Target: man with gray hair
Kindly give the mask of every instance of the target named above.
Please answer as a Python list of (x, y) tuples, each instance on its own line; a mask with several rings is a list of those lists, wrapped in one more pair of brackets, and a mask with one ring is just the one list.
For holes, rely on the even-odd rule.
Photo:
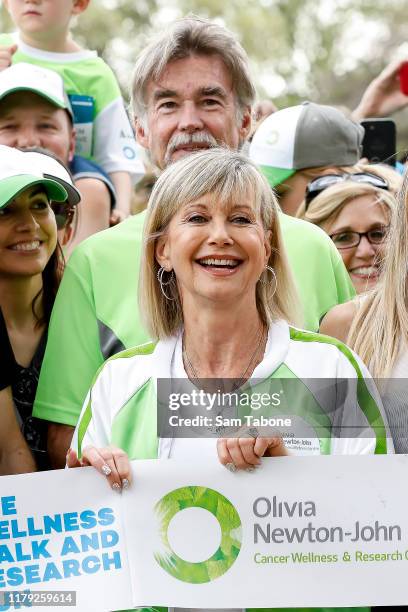
[[(145, 214), (141, 213), (116, 227), (91, 237), (74, 252), (66, 269), (52, 315), (46, 352), (40, 378), (34, 414), (51, 422), (49, 430), (49, 452), (56, 468), (64, 466), (65, 457), (85, 396), (94, 376), (104, 360), (123, 349), (142, 343), (148, 339), (140, 319), (137, 300), (137, 282), (141, 251), (141, 233)], [(132, 98), (137, 139), (149, 152), (156, 165), (162, 169), (169, 163), (202, 148), (220, 145), (236, 149), (244, 143), (251, 129), (251, 108), (256, 94), (249, 73), (246, 54), (230, 32), (218, 25), (190, 16), (176, 22), (145, 49), (136, 63), (133, 83)], [(323, 315), (334, 305), (350, 299), (353, 291), (346, 271), (334, 245), (324, 232), (311, 224), (282, 215), (281, 224), (288, 255), (304, 309), (304, 327), (316, 330)]]
[(171, 29), (171, 37), (167, 33), (158, 40), (154, 40), (139, 57), (135, 66), (132, 88), (132, 107), (135, 117), (138, 140), (148, 150), (153, 161), (161, 168), (196, 149), (220, 145), (227, 145), (233, 148), (241, 148), (249, 133), (251, 124), (251, 107), (255, 98), (255, 89), (249, 74), (248, 63), (245, 52), (229, 31), (215, 24), (192, 18), (186, 18), (175, 23)]

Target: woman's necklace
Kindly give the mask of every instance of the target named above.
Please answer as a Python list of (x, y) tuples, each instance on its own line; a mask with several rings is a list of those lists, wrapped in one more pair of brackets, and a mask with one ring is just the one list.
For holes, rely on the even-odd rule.
[[(267, 327), (262, 323), (254, 340), (255, 348), (246, 366), (241, 375), (237, 378), (235, 383), (233, 384), (232, 391), (236, 390), (238, 388), (248, 379), (254, 368), (253, 364), (261, 350), (263, 350), (267, 334)], [(202, 378), (197, 371), (192, 362), (185, 347), (184, 335), (183, 337), (183, 349), (182, 351), (183, 359), (187, 372), (188, 378), (198, 379)]]
[[(228, 391), (228, 393), (232, 393), (244, 384), (244, 383), (250, 376), (255, 367), (257, 357), (264, 348), (267, 336), (267, 328), (263, 323), (254, 339), (255, 347), (245, 368), (239, 377)], [(187, 374), (190, 379), (199, 379), (203, 380), (199, 373), (194, 366), (185, 347), (184, 338), (183, 339), (183, 344), (182, 355)], [(224, 435), (228, 426), (215, 424), (218, 418), (224, 411), (225, 407), (223, 404), (218, 410), (213, 417), (213, 425), (206, 426), (206, 429), (217, 436)], [(217, 387), (221, 386), (220, 379), (216, 379)], [(226, 392), (225, 388), (223, 388), (222, 393)], [(217, 388), (220, 393), (221, 389)]]

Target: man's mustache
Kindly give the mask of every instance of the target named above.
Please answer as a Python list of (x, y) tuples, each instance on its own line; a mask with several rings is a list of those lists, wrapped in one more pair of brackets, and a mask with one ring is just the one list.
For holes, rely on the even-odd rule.
[(165, 160), (166, 165), (171, 162), (171, 157), (175, 150), (184, 146), (199, 145), (206, 145), (210, 148), (219, 146), (217, 141), (208, 131), (203, 131), (199, 132), (195, 132), (190, 134), (186, 133), (178, 133), (172, 136), (169, 141), (166, 149)]

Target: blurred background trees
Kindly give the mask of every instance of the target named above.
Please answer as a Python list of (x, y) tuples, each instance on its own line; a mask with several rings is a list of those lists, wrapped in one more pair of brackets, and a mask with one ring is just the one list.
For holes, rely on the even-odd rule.
[[(216, 20), (233, 30), (249, 53), (260, 97), (270, 97), (279, 108), (307, 99), (354, 108), (369, 81), (377, 75), (390, 59), (408, 55), (408, 43), (406, 37), (408, 21), (406, 0), (232, 0), (222, 3), (218, 0), (92, 0), (90, 7), (79, 19), (74, 28), (74, 36), (80, 43), (97, 50), (115, 70), (126, 98), (134, 59), (151, 33), (158, 31), (171, 21), (190, 12)], [(400, 146), (408, 146), (408, 109), (394, 116), (398, 126)], [(1, 13), (0, 26), (2, 31), (11, 31), (10, 21), (4, 9)]]

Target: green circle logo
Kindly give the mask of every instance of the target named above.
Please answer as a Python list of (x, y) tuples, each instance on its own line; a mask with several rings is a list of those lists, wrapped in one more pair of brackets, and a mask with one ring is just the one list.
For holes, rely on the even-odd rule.
[[(240, 551), (242, 539), (242, 528), (239, 514), (231, 502), (219, 492), (210, 488), (194, 486), (185, 486), (172, 491), (165, 495), (155, 506), (155, 511), (159, 521), (159, 527), (163, 550), (159, 553), (155, 553), (154, 557), (161, 567), (172, 576), (184, 582), (199, 584), (210, 582), (227, 572), (236, 560)], [(177, 555), (171, 548), (168, 537), (168, 530), (170, 522), (177, 513), (188, 508), (201, 508), (208, 511), (218, 520), (221, 530), (221, 541), (218, 548), (211, 557), (204, 561), (195, 563), (186, 561)]]

